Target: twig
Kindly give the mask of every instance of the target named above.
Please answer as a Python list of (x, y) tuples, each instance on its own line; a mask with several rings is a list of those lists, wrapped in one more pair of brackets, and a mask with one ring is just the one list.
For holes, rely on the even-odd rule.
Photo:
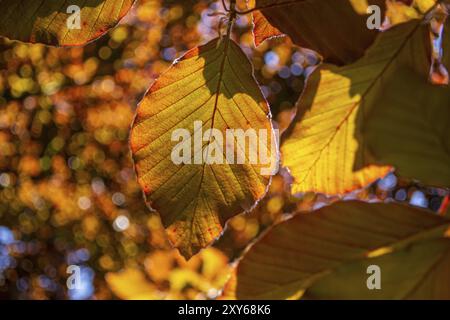
[(222, 0), (222, 4), (225, 11), (227, 12), (231, 11), (229, 10), (231, 9), (227, 8), (225, 0)]

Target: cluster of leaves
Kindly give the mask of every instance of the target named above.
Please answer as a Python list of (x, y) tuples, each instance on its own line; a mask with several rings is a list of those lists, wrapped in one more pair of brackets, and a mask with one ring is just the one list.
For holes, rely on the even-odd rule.
[[(278, 222), (245, 251), (225, 288), (224, 298), (449, 298), (450, 242), (448, 217), (434, 215), (432, 211), (396, 203), (392, 199), (405, 200), (417, 192), (430, 194), (430, 207), (444, 215), (450, 181), (450, 94), (448, 76), (450, 41), (447, 1), (323, 0), (292, 0), (220, 1), (209, 7), (207, 1), (172, 1), (139, 1), (124, 23), (101, 39), (84, 47), (61, 49), (2, 40), (3, 53), (1, 135), (1, 167), (10, 171), (0, 176), (2, 187), (0, 216), (27, 248), (11, 243), (8, 253), (21, 259), (23, 273), (37, 272), (24, 281), (22, 273), (10, 268), (2, 281), (17, 284), (18, 291), (32, 283), (46, 283), (27, 295), (41, 299), (48, 296), (48, 282), (64, 279), (64, 266), (78, 259), (68, 253), (77, 248), (86, 248), (106, 281), (97, 283), (96, 298), (106, 298), (113, 292), (119, 298), (214, 298), (227, 279), (229, 260), (239, 256), (248, 243), (268, 227)], [(65, 24), (69, 14), (59, 8), (65, 1), (44, 1), (40, 3), (31, 0), (9, 5), (0, 15), (0, 35), (16, 40), (63, 46), (85, 44), (104, 34), (130, 10), (134, 1), (99, 0), (87, 7), (81, 2), (82, 29), (68, 30)], [(205, 129), (262, 129), (272, 133), (275, 125), (283, 132), (280, 150), (267, 150), (274, 163), (281, 153), (282, 168), (276, 176), (262, 175), (262, 164), (175, 164), (170, 158), (175, 143), (170, 139), (174, 129), (193, 129), (193, 121), (202, 121)], [(381, 266), (386, 284), (382, 291), (368, 291), (366, 285), (366, 267), (372, 263)], [(368, 5), (378, 5), (386, 19), (383, 30), (367, 29)], [(226, 28), (202, 26), (210, 9), (222, 9)], [(134, 120), (130, 105), (136, 105), (153, 78), (157, 78), (139, 103)], [(73, 257), (53, 268), (49, 261), (66, 255)], [(140, 198), (139, 183), (148, 205), (159, 214), (149, 213)], [(177, 53), (188, 49), (167, 71), (162, 72)], [(22, 28), (13, 27), (14, 18), (20, 15), (25, 22)], [(135, 178), (127, 147), (128, 138), (136, 173)], [(51, 246), (53, 257), (37, 255)], [(399, 181), (399, 188), (382, 186), (393, 180)], [(61, 285), (50, 294), (61, 298)], [(192, 158), (203, 154), (203, 148), (193, 151)], [(122, 222), (132, 218), (132, 224), (124, 228)], [(290, 39), (275, 40), (284, 33)]]
[[(223, 285), (229, 272), (228, 262), (238, 256), (250, 241), (278, 218), (288, 197), (285, 184), (281, 176), (274, 180), (266, 202), (248, 215), (240, 215), (230, 222), (229, 227), (219, 243), (186, 262), (168, 243), (158, 215), (149, 213), (136, 180), (128, 146), (128, 133), (133, 117), (134, 109), (152, 81), (167, 68), (177, 55), (216, 35), (218, 19), (208, 15), (219, 8), (215, 2), (186, 2), (175, 4), (171, 1), (141, 0), (132, 9), (120, 25), (101, 38), (82, 47), (56, 47), (0, 39), (0, 298), (88, 298), (105, 299), (113, 296), (124, 298), (212, 298)], [(253, 41), (250, 20), (245, 17), (238, 21), (234, 33), (240, 44), (247, 49), (256, 68), (258, 79), (272, 104), (283, 119), (289, 118), (289, 111), (302, 88), (300, 73), (307, 64), (287, 39), (275, 40), (249, 51)], [(67, 264), (81, 264), (87, 283), (80, 292), (66, 289)], [(133, 271), (119, 274), (141, 274), (143, 278), (132, 286), (126, 277), (109, 277), (122, 269)], [(288, 70), (294, 65), (297, 76), (280, 76), (280, 70)], [(116, 227), (123, 217), (128, 217), (129, 227), (125, 230)], [(265, 56), (276, 56), (276, 63), (265, 64)], [(150, 295), (136, 294), (147, 289), (152, 288), (154, 292)], [(14, 242), (9, 241), (8, 229), (13, 233)]]
[[(297, 1), (287, 6), (275, 6), (261, 11), (269, 23), (290, 35), (296, 44), (309, 47), (321, 54), (323, 61), (308, 78), (303, 93), (297, 104), (297, 114), (285, 135), (281, 147), (283, 165), (289, 168), (294, 180), (291, 191), (344, 195), (368, 185), (394, 169), (401, 178), (448, 190), (450, 184), (449, 147), (449, 114), (450, 94), (447, 71), (450, 46), (448, 5), (442, 2), (416, 1), (410, 4), (368, 1), (384, 9), (388, 18), (382, 32), (364, 28), (366, 7), (358, 14), (359, 7), (364, 1), (339, 1), (339, 10), (335, 2), (317, 1), (313, 4)], [(278, 225), (247, 251), (227, 287), (226, 295), (242, 298), (380, 298), (387, 299), (450, 298), (450, 289), (446, 282), (450, 260), (449, 219), (433, 216), (425, 211), (392, 203), (378, 204), (351, 201), (336, 203), (309, 215), (300, 215)], [(383, 271), (383, 290), (367, 291), (364, 272), (371, 263), (380, 266)], [(314, 25), (307, 17), (320, 9), (331, 23)], [(300, 24), (288, 24), (283, 18), (289, 13), (305, 16)], [(321, 31), (321, 36), (306, 38), (310, 29)], [(342, 27), (336, 28), (332, 23), (341, 23)], [(352, 42), (346, 41), (352, 33)]]

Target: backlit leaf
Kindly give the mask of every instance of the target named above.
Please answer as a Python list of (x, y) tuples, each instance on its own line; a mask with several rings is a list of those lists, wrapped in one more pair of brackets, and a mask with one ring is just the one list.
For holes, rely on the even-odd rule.
[(263, 42), (268, 39), (279, 36), (284, 35), (279, 30), (271, 25), (260, 11), (255, 11), (253, 14), (253, 22), (254, 26), (253, 31), (255, 46), (259, 46)]
[(148, 280), (143, 272), (138, 269), (131, 268), (127, 268), (119, 272), (115, 273), (110, 272), (105, 275), (106, 282), (115, 295), (122, 299), (131, 300), (152, 300), (161, 299), (161, 296), (155, 285)]
[[(187, 258), (206, 246), (221, 234), (224, 224), (228, 219), (241, 212), (251, 210), (255, 203), (264, 196), (270, 180), (271, 170), (264, 171), (276, 165), (277, 153), (268, 106), (252, 74), (252, 66), (239, 46), (230, 40), (214, 40), (206, 45), (190, 50), (153, 84), (138, 108), (136, 118), (132, 128), (130, 141), (139, 182), (151, 207), (159, 212), (171, 242)], [(237, 161), (236, 146), (245, 151), (245, 163), (235, 164), (223, 155), (224, 164), (202, 162), (202, 154), (208, 151), (207, 145), (225, 145), (217, 140), (212, 141), (205, 131), (211, 128), (219, 130), (228, 147), (223, 147), (223, 152), (230, 146)], [(227, 129), (253, 130), (257, 137), (263, 139), (267, 134), (267, 141), (258, 147), (259, 151), (266, 154), (266, 159), (251, 164), (249, 160), (250, 150), (235, 139), (226, 138)], [(181, 142), (172, 140), (172, 134), (177, 129), (186, 129), (193, 141), (200, 132), (204, 138), (187, 157), (187, 163), (176, 164), (172, 159), (172, 150)], [(202, 128), (198, 127), (194, 136), (194, 124), (199, 121)]]
[(417, 10), (409, 4), (406, 4), (402, 2), (392, 1), (388, 1), (387, 4), (386, 16), (390, 25), (394, 25), (406, 22), (412, 19), (416, 19), (420, 17), (418, 10)]
[[(60, 0), (4, 0), (0, 2), (2, 8), (0, 15), (0, 35), (8, 38), (12, 40), (35, 43), (42, 43), (50, 45), (67, 46), (84, 44), (100, 37), (119, 22), (129, 10), (133, 4), (135, 0), (74, 0), (70, 1)], [(79, 12), (79, 20), (76, 19), (77, 12)], [(82, 11), (77, 11), (77, 7)]]
[[(234, 276), (227, 285), (225, 296), (242, 299), (337, 298), (360, 298), (367, 299), (390, 298), (438, 298), (445, 299), (450, 297), (450, 287), (448, 283), (450, 275), (450, 242), (448, 238), (450, 227), (450, 220), (436, 215), (428, 211), (393, 203), (367, 203), (355, 201), (337, 203), (308, 214), (299, 214), (288, 220), (277, 225), (252, 246), (240, 262)], [(368, 290), (367, 285), (367, 266), (375, 264), (381, 267), (381, 290)]]
[[(450, 299), (450, 255), (450, 239), (438, 239), (418, 243), (399, 251), (371, 259), (365, 259), (350, 263), (338, 268), (333, 272), (319, 280), (306, 291), (304, 298), (309, 299), (381, 299), (385, 300), (394, 299)], [(367, 281), (370, 275), (367, 271), (371, 266), (376, 266), (380, 268), (380, 290), (368, 290)]]
[[(290, 36), (293, 42), (300, 46), (314, 50), (323, 56), (325, 61), (340, 64), (350, 63), (362, 56), (367, 48), (371, 45), (378, 33), (377, 29), (371, 30), (367, 27), (368, 16), (367, 11), (368, 5), (376, 5), (381, 9), (380, 13), (381, 21), (384, 15), (385, 5), (385, 0), (335, 0), (331, 1), (325, 0), (256, 0), (256, 8), (263, 8), (261, 12), (267, 20), (273, 27)], [(254, 29), (255, 39), (263, 38), (268, 27), (264, 28), (259, 27)]]
[[(430, 59), (428, 27), (415, 20), (395, 27), (381, 34), (373, 46), (361, 60), (344, 68), (326, 64), (318, 67), (308, 80), (305, 91), (298, 103), (298, 113), (282, 146), (283, 164), (288, 167), (295, 178), (293, 192), (315, 191), (330, 194), (341, 194), (364, 186), (385, 175), (391, 166), (395, 167), (400, 175), (406, 178), (417, 179), (427, 185), (450, 187), (450, 139), (450, 109), (450, 88), (446, 86), (434, 86), (428, 83)], [(449, 34), (446, 33), (444, 43), (448, 53)]]

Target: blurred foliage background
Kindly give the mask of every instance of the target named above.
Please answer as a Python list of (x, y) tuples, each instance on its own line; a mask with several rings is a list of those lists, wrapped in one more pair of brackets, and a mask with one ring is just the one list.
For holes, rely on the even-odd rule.
[[(284, 169), (274, 178), (268, 195), (252, 213), (238, 216), (230, 221), (222, 238), (211, 247), (204, 250), (187, 262), (168, 244), (158, 214), (148, 211), (136, 181), (128, 145), (128, 133), (136, 106), (152, 82), (186, 51), (217, 36), (221, 16), (213, 13), (223, 12), (221, 1), (193, 0), (184, 1), (140, 0), (119, 26), (97, 41), (83, 47), (57, 48), (14, 42), (0, 37), (0, 299), (215, 299), (228, 278), (233, 262), (251, 241), (267, 228), (293, 211), (314, 209), (338, 199), (313, 194), (289, 195), (290, 174)], [(287, 127), (294, 113), (294, 106), (303, 87), (304, 78), (319, 61), (312, 52), (293, 47), (288, 38), (271, 39), (255, 49), (253, 42), (251, 15), (237, 19), (234, 36), (254, 64), (256, 77), (271, 106), (273, 116), (281, 130)], [(374, 200), (395, 199), (438, 211), (445, 194), (443, 190), (425, 189), (410, 182), (399, 181), (393, 173), (366, 189), (353, 193), (346, 197)], [(66, 267), (72, 263), (82, 267), (82, 289), (68, 290)], [(245, 1), (240, 1), (239, 7), (245, 10)]]

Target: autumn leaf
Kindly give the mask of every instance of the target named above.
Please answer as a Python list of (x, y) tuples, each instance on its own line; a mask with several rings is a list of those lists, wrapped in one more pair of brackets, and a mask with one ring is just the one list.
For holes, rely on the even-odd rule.
[[(305, 299), (397, 299), (420, 300), (427, 299), (431, 300), (450, 299), (450, 290), (448, 284), (450, 276), (450, 238), (416, 243), (403, 250), (371, 259), (363, 259), (338, 268), (333, 272), (320, 279), (309, 288), (304, 295)], [(375, 280), (368, 279), (371, 273), (371, 266), (375, 266), (380, 272), (379, 291), (375, 287), (368, 291), (367, 281), (370, 285), (376, 285)], [(355, 284), (349, 287), (349, 283)]]
[(130, 300), (154, 300), (161, 299), (162, 297), (156, 286), (148, 280), (143, 272), (135, 268), (128, 268), (116, 273), (110, 272), (105, 275), (105, 279), (113, 293), (121, 299)]
[[(349, 298), (370, 299), (404, 299), (427, 298), (446, 299), (450, 298), (450, 288), (447, 283), (450, 276), (450, 241), (449, 237), (450, 220), (436, 215), (429, 211), (394, 203), (367, 203), (356, 201), (334, 203), (309, 214), (299, 214), (277, 225), (267, 233), (247, 251), (237, 267), (235, 274), (226, 287), (225, 297), (243, 299)], [(367, 290), (367, 267), (371, 265), (379, 265), (382, 271), (381, 290)]]
[(413, 19), (418, 19), (423, 18), (424, 14), (428, 13), (430, 9), (436, 5), (437, 1), (435, 0), (414, 0), (416, 1), (406, 0), (398, 1), (388, 0), (386, 3), (386, 13), (387, 25), (382, 27), (390, 27), (398, 24), (407, 22)]
[(253, 31), (255, 46), (259, 46), (263, 42), (268, 39), (279, 36), (284, 35), (279, 30), (271, 25), (260, 11), (256, 11), (252, 13), (253, 19)]
[[(433, 86), (427, 82), (430, 65), (429, 38), (428, 27), (415, 20), (390, 29), (381, 34), (373, 46), (361, 60), (344, 68), (326, 64), (318, 67), (308, 80), (305, 90), (297, 105), (298, 112), (282, 146), (283, 164), (289, 168), (294, 178), (293, 192), (315, 191), (330, 194), (342, 194), (365, 186), (386, 174), (391, 166), (395, 167), (400, 175), (406, 178), (419, 180), (427, 185), (450, 187), (450, 171), (449, 110), (450, 92), (448, 86)], [(445, 47), (448, 47), (448, 34), (445, 35)]]
[[(159, 212), (171, 242), (187, 259), (220, 235), (227, 220), (239, 213), (251, 210), (255, 203), (265, 195), (272, 173), (263, 172), (276, 162), (277, 153), (268, 106), (253, 76), (251, 64), (239, 46), (231, 40), (215, 40), (203, 46), (190, 50), (154, 83), (139, 106), (132, 129), (130, 141), (139, 182), (151, 207)], [(267, 144), (259, 144), (259, 152), (266, 155), (265, 161), (248, 161), (256, 146), (250, 143), (250, 149), (236, 137), (236, 132), (229, 139), (228, 135), (233, 129), (255, 134), (254, 138), (260, 141), (265, 135)], [(179, 143), (180, 135), (173, 141), (173, 133), (179, 131), (188, 138)], [(184, 159), (181, 163), (173, 160), (173, 155), (182, 151)], [(228, 151), (231, 147), (233, 161), (229, 161), (224, 149)], [(214, 162), (206, 161), (209, 156), (212, 161), (212, 150), (220, 150), (214, 152)], [(215, 148), (222, 146), (225, 140), (227, 145), (221, 150)], [(181, 143), (189, 149), (178, 149)], [(189, 151), (194, 140), (194, 152)], [(202, 140), (196, 145), (198, 134)]]
[(412, 6), (403, 2), (391, 1), (387, 1), (386, 16), (390, 25), (396, 25), (400, 23), (404, 23), (409, 21), (412, 19), (416, 19), (420, 18), (420, 13)]
[[(296, 45), (314, 50), (321, 54), (326, 62), (338, 64), (345, 64), (350, 63), (361, 57), (377, 36), (378, 31), (367, 28), (367, 21), (369, 17), (367, 13), (368, 5), (377, 5), (380, 9), (380, 17), (384, 16), (385, 0), (372, 0), (368, 1), (352, 0), (335, 0), (331, 1), (323, 0), (257, 0), (255, 8), (264, 8), (260, 11), (270, 24), (275, 28), (288, 35)], [(271, 28), (265, 23), (256, 24), (254, 32), (256, 42), (267, 37), (267, 31)]]
[(78, 0), (67, 1), (63, 0), (6, 0), (1, 2), (3, 9), (0, 13), (0, 35), (13, 40), (35, 43), (41, 43), (49, 45), (66, 46), (83, 45), (100, 37), (119, 22), (130, 9), (135, 0), (92, 0), (88, 1)]

